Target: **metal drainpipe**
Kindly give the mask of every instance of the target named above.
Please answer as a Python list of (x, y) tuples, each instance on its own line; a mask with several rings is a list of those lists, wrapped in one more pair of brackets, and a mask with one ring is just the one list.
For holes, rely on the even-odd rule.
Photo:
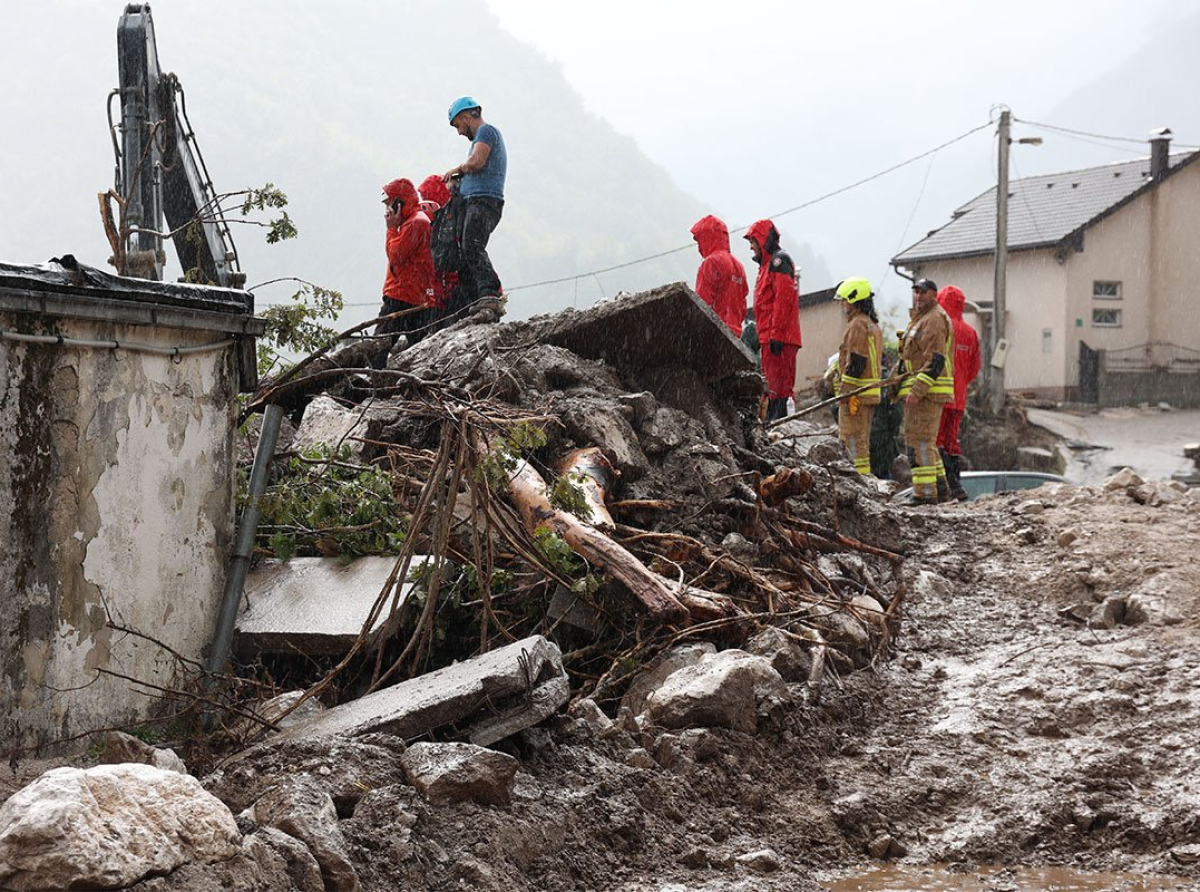
[(229, 656), (236, 619), (251, 559), (259, 512), (258, 502), (266, 487), (268, 469), (275, 450), (283, 415), (282, 407), (270, 403), (265, 409), (262, 426), (250, 478), (246, 506), (239, 525), (234, 551), (230, 563), (216, 627), (205, 668), (212, 675), (223, 673)]

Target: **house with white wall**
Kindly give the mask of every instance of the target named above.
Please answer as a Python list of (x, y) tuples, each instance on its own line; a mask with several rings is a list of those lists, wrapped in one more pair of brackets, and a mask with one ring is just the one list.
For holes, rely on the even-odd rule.
[[(1170, 130), (1154, 133), (1148, 157), (1103, 166), (1015, 180), (1010, 183), (1005, 334), (1010, 345), (1004, 365), (1007, 393), (1110, 404), (1165, 399), (1180, 405), (1200, 398), (1200, 220), (1200, 152), (1170, 154)], [(969, 300), (989, 313), (993, 300), (997, 193), (995, 187), (957, 209), (949, 222), (892, 258), (892, 265), (939, 284), (960, 286)]]

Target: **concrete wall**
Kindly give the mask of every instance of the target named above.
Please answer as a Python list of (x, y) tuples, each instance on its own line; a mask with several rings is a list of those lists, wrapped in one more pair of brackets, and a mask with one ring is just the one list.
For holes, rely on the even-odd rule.
[(800, 312), (802, 347), (797, 356), (794, 392), (798, 394), (810, 393), (820, 377), (825, 374), (829, 357), (838, 351), (844, 325), (843, 304), (837, 301), (827, 301), (808, 307), (802, 308)]
[[(0, 733), (9, 745), (43, 744), (91, 730), (138, 720), (152, 704), (128, 682), (97, 673), (102, 669), (169, 686), (173, 665), (159, 646), (109, 627), (110, 622), (139, 630), (190, 657), (199, 657), (209, 641), (222, 586), (234, 515), (232, 449), (237, 381), (233, 346), (177, 359), (142, 352), (22, 343), (0, 338), (0, 707)], [(218, 332), (9, 312), (0, 307), (0, 328), (86, 339), (148, 342), (166, 346), (206, 345), (229, 337)]]

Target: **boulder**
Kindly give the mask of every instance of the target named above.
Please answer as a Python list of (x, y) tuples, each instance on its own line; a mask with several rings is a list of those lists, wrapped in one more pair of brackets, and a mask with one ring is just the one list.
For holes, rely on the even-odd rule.
[(331, 892), (361, 892), (362, 887), (356, 871), (347, 854), (345, 841), (338, 823), (338, 816), (331, 796), (306, 776), (286, 779), (270, 789), (257, 800), (251, 810), (251, 817), (260, 824), (277, 829), (305, 844), (319, 866), (325, 889)]
[(738, 650), (728, 650), (706, 657), (696, 664), (679, 669), (667, 678), (645, 701), (645, 715), (648, 721), (665, 728), (723, 727), (746, 732), (755, 731), (760, 716), (769, 713), (788, 700), (787, 687), (780, 675), (766, 659)]
[(612, 721), (591, 698), (586, 698), (575, 703), (569, 710), (569, 714), (579, 721), (593, 733), (597, 735), (610, 729), (613, 725)]
[(1146, 481), (1129, 468), (1125, 467), (1105, 480), (1102, 485), (1104, 490), (1109, 491), (1126, 490), (1140, 486)]
[(303, 842), (280, 830), (264, 826), (246, 837), (243, 844), (243, 852), (254, 860), (265, 875), (281, 871), (297, 892), (325, 892), (320, 866), (307, 847)]
[(374, 411), (369, 407), (357, 407), (349, 410), (331, 397), (322, 395), (315, 398), (305, 408), (302, 420), (296, 432), (291, 448), (299, 452), (311, 451), (323, 447), (334, 450), (343, 445), (349, 447), (352, 456), (358, 460), (366, 456), (361, 439), (377, 439), (385, 421), (391, 414), (385, 410)]
[(694, 665), (705, 657), (716, 653), (716, 646), (708, 642), (697, 642), (677, 646), (663, 653), (644, 671), (635, 677), (621, 701), (621, 706), (627, 707), (636, 715), (643, 711), (647, 697), (663, 683), (673, 673), (686, 666)]
[(518, 761), (507, 754), (466, 743), (415, 743), (407, 750), (402, 761), (408, 781), (432, 803), (444, 803), (464, 801), (496, 805), (510, 805)]
[(211, 863), (232, 858), (240, 852), (241, 836), (231, 811), (189, 775), (144, 764), (124, 764), (52, 769), (8, 799), (0, 809), (0, 887), (15, 890), (59, 890), (77, 888), (124, 888), (150, 875), (170, 872), (189, 862)]
[(172, 749), (154, 747), (131, 735), (118, 731), (112, 731), (105, 736), (104, 749), (99, 760), (99, 764), (115, 764), (130, 763), (147, 764), (159, 768), (184, 774), (188, 773), (186, 764)]
[(204, 779), (204, 786), (237, 813), (248, 808), (272, 787), (291, 778), (303, 776), (308, 778), (331, 796), (340, 816), (345, 817), (353, 813), (365, 791), (404, 782), (404, 776), (399, 759), (405, 748), (403, 739), (385, 734), (372, 734), (356, 738), (340, 739), (318, 738), (294, 741), (275, 737), (245, 750), (226, 761), (222, 767)]
[(745, 854), (737, 857), (737, 862), (744, 865), (750, 869), (760, 873), (771, 873), (779, 870), (781, 865), (779, 856), (773, 849), (764, 849)]
[(811, 668), (811, 657), (801, 645), (781, 629), (774, 627), (764, 627), (745, 646), (746, 652), (765, 658), (786, 682), (799, 682), (807, 679)]

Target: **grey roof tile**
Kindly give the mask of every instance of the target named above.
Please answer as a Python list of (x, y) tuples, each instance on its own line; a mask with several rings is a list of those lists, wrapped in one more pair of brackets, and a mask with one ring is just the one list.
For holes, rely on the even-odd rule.
[[(1009, 250), (1053, 245), (1148, 184), (1150, 161), (1147, 157), (1131, 161), (1054, 174), (1022, 178), (1010, 182), (1008, 240)], [(954, 211), (950, 222), (904, 250), (892, 259), (894, 264), (901, 265), (918, 261), (993, 252), (995, 247), (996, 187), (994, 187)], [(1193, 159), (1196, 152), (1171, 155), (1169, 171)]]

